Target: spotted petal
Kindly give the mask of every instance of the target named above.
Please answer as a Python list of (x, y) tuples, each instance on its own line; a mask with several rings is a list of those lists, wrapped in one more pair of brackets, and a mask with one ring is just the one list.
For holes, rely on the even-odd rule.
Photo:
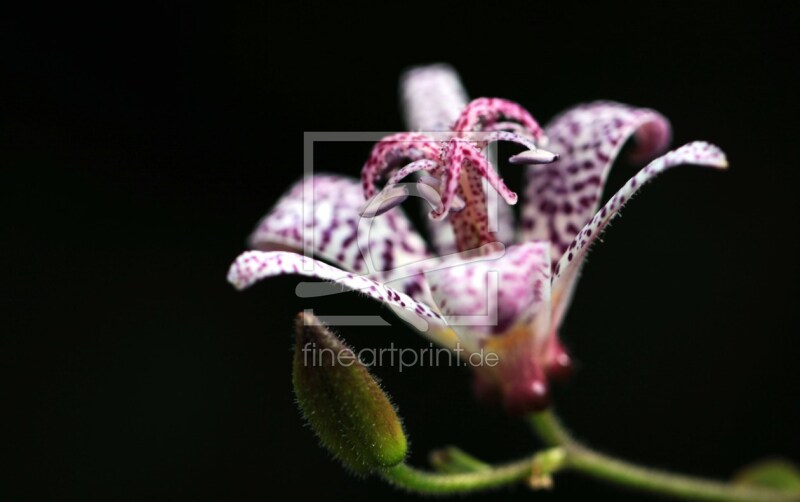
[(588, 222), (597, 209), (609, 171), (622, 147), (631, 136), (635, 137), (636, 143), (630, 155), (631, 160), (638, 163), (648, 161), (666, 149), (670, 136), (670, 126), (665, 118), (653, 110), (636, 108), (614, 102), (596, 102), (571, 109), (554, 119), (545, 129), (549, 140), (547, 149), (560, 156), (559, 161), (543, 166), (530, 166), (527, 171), (526, 199), (522, 219), (522, 240), (549, 240), (552, 244), (551, 255), (554, 261), (559, 259), (582, 226)]
[(431, 65), (415, 67), (405, 72), (401, 79), (401, 91), (406, 124), (410, 130), (430, 132), (448, 130), (452, 125), (467, 104), (467, 97), (466, 92), (461, 83), (458, 73), (450, 66), (446, 64), (433, 64)]
[(426, 273), (435, 300), (451, 326), (459, 335), (466, 348), (477, 346), (498, 356), (498, 365), (476, 368), (475, 388), (482, 400), (501, 398), (509, 412), (521, 414), (545, 408), (548, 402), (548, 388), (547, 379), (551, 315), (550, 310), (550, 269), (549, 246), (545, 243), (532, 242), (509, 247), (502, 251), (471, 260), (451, 260), (435, 270)]
[(354, 274), (327, 264), (295, 253), (282, 251), (265, 252), (261, 251), (248, 251), (239, 256), (231, 266), (226, 279), (238, 289), (246, 289), (264, 278), (288, 274), (295, 274), (334, 282), (348, 289), (360, 292), (391, 307), (400, 316), (413, 323), (422, 331), (427, 331), (427, 326), (418, 324), (414, 321), (424, 320), (433, 329), (444, 328), (446, 324), (441, 315), (429, 306), (412, 298), (404, 293), (395, 290), (367, 277)]
[[(529, 326), (540, 312), (549, 312), (550, 265), (549, 250), (547, 244), (534, 242), (509, 247), (503, 250), (482, 256), (469, 256), (465, 254), (444, 261), (434, 269), (429, 269), (425, 274), (436, 304), (445, 315), (454, 316), (455, 329), (464, 333), (503, 334), (516, 325)], [(547, 336), (547, 329), (539, 335)]]
[(610, 221), (630, 198), (636, 192), (646, 183), (669, 168), (684, 164), (690, 164), (720, 169), (727, 168), (727, 161), (724, 153), (717, 146), (700, 141), (687, 144), (656, 159), (631, 178), (578, 233), (554, 268), (553, 287), (554, 323), (555, 328), (560, 324), (569, 301), (581, 265), (590, 246), (598, 237)]
[(430, 257), (423, 239), (414, 229), (404, 213), (397, 207), (377, 217), (366, 220), (359, 217), (359, 210), (365, 201), (359, 183), (353, 179), (332, 175), (318, 175), (296, 183), (261, 221), (249, 239), (251, 247), (262, 251), (287, 249), (302, 251), (305, 245), (314, 256), (333, 263), (349, 271), (372, 274), (375, 279), (385, 283), (390, 282), (400, 290), (423, 301), (430, 300), (422, 276), (410, 269), (416, 263), (422, 263)]

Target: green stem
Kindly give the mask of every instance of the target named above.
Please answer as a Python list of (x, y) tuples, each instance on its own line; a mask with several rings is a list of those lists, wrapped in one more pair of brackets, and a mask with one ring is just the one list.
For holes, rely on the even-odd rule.
[(550, 475), (565, 469), (570, 469), (601, 480), (657, 494), (693, 500), (737, 502), (800, 502), (800, 492), (782, 491), (758, 487), (737, 485), (642, 467), (592, 450), (576, 441), (562, 425), (552, 412), (547, 411), (531, 416), (531, 422), (538, 435), (550, 448), (525, 459), (498, 466), (485, 464), (456, 448), (449, 448), (440, 452), (441, 458), (434, 460), (434, 465), (445, 472), (430, 472), (417, 469), (403, 463), (382, 471), (383, 477), (395, 486), (417, 493), (444, 495), (465, 493), (495, 488), (527, 480), (531, 487), (549, 487), (551, 482)]
[(429, 456), (429, 462), (438, 472), (445, 473), (461, 473), (490, 470), (492, 467), (488, 464), (481, 461), (454, 446), (450, 446), (439, 450), (432, 451)]
[(410, 491), (429, 494), (456, 494), (494, 488), (514, 483), (525, 479), (531, 475), (533, 467), (532, 458), (499, 466), (486, 470), (454, 474), (437, 473), (419, 470), (402, 463), (384, 471), (383, 475), (391, 484)]
[(531, 415), (530, 418), (531, 424), (539, 437), (547, 446), (571, 445), (575, 444), (575, 441), (561, 424), (555, 415), (549, 410)]
[(800, 501), (800, 492), (784, 492), (762, 488), (741, 486), (646, 468), (620, 460), (592, 450), (577, 442), (561, 424), (552, 412), (548, 411), (531, 416), (531, 421), (534, 429), (543, 441), (552, 446), (561, 445), (567, 453), (563, 468), (575, 470), (599, 479), (650, 492), (695, 500), (718, 501), (760, 501), (767, 502)]

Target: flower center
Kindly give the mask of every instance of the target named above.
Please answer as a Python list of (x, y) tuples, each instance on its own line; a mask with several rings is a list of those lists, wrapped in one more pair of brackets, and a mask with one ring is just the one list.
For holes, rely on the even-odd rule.
[[(437, 133), (435, 137), (420, 133), (401, 133), (385, 138), (376, 145), (362, 171), (362, 181), (367, 201), (361, 212), (363, 216), (376, 216), (398, 205), (410, 195), (417, 195), (428, 201), (431, 207), (430, 217), (434, 220), (449, 218), (455, 238), (456, 250), (463, 251), (482, 249), (484, 253), (493, 249), (484, 245), (499, 242), (496, 221), (488, 221), (487, 194), (491, 188), (510, 205), (516, 204), (518, 196), (508, 188), (485, 156), (486, 147), (494, 141), (510, 141), (523, 146), (528, 150), (511, 158), (513, 164), (531, 164), (550, 163), (557, 159), (557, 155), (538, 148), (534, 141), (545, 141), (541, 129), (527, 111), (516, 103), (496, 98), (479, 98), (467, 105), (448, 133)], [(383, 190), (376, 194), (376, 180), (389, 172), (390, 175)], [(413, 173), (427, 173), (415, 183), (399, 183)]]

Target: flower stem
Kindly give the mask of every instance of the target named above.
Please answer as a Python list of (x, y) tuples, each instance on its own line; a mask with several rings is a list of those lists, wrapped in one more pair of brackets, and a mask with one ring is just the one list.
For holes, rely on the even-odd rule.
[[(544, 450), (524, 459), (515, 462), (494, 466), (479, 461), (459, 450), (451, 447), (447, 451), (449, 456), (454, 454), (459, 458), (451, 459), (456, 463), (448, 467), (461, 469), (461, 472), (432, 472), (420, 470), (403, 463), (382, 471), (383, 477), (396, 486), (412, 492), (443, 495), (465, 493), (495, 488), (526, 480), (532, 488), (550, 487), (552, 483), (550, 475), (561, 467), (566, 457), (563, 448), (557, 447)], [(447, 468), (440, 463), (439, 469)]]
[(492, 468), (490, 465), (483, 462), (470, 455), (456, 447), (452, 446), (431, 452), (429, 456), (429, 462), (438, 472), (445, 473), (462, 473), (478, 471), (485, 471)]
[(545, 443), (552, 446), (559, 445), (565, 449), (566, 457), (562, 468), (578, 471), (595, 478), (646, 491), (687, 499), (713, 501), (800, 501), (800, 492), (785, 492), (763, 488), (736, 485), (641, 467), (594, 451), (581, 444), (571, 437), (550, 410), (531, 416), (531, 422), (535, 431)]
[(550, 448), (518, 461), (496, 466), (486, 464), (453, 447), (440, 451), (434, 463), (441, 472), (422, 471), (403, 463), (382, 471), (382, 476), (393, 485), (417, 493), (441, 495), (459, 494), (491, 489), (526, 480), (531, 488), (547, 488), (552, 484), (551, 474), (568, 469), (611, 483), (657, 494), (692, 500), (736, 502), (800, 502), (800, 492), (739, 485), (646, 468), (592, 450), (575, 440), (550, 410), (530, 416), (531, 424), (538, 435)]
[(403, 463), (383, 471), (383, 476), (393, 485), (413, 492), (429, 494), (454, 494), (465, 493), (494, 488), (514, 483), (525, 479), (531, 475), (534, 466), (530, 458), (488, 469), (464, 473), (450, 474), (425, 471), (414, 468)]

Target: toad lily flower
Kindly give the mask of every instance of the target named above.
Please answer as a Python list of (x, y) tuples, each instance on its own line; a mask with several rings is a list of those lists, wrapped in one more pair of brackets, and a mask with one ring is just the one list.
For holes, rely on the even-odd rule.
[[(572, 363), (557, 335), (588, 249), (632, 195), (661, 172), (683, 163), (722, 169), (728, 165), (721, 149), (704, 142), (693, 142), (662, 155), (670, 139), (670, 123), (657, 112), (608, 101), (575, 106), (555, 118), (543, 130), (523, 107), (503, 99), (481, 98), (469, 103), (456, 73), (445, 64), (412, 69), (403, 76), (402, 87), (406, 118), (412, 132), (389, 136), (375, 146), (364, 167), (361, 182), (337, 175), (315, 175), (296, 184), (261, 221), (249, 241), (254, 250), (243, 253), (230, 268), (228, 280), (241, 290), (268, 276), (295, 274), (331, 281), (384, 303), (429, 338), (448, 348), (459, 344), (468, 352), (497, 353), (499, 364), (476, 368), (475, 388), (481, 397), (501, 399), (509, 412), (524, 413), (545, 408), (549, 401), (549, 380), (566, 374)], [(509, 205), (487, 203), (497, 193), (506, 204), (515, 204), (518, 196), (508, 189), (484, 155), (488, 143), (504, 140), (522, 145), (526, 150), (510, 159), (513, 164), (525, 164), (525, 198), (520, 227), (515, 231)], [(625, 144), (632, 139), (629, 160), (647, 164), (601, 207), (600, 200), (609, 170)], [(434, 254), (398, 206), (414, 189), (431, 206), (428, 223)], [(303, 204), (303, 194), (313, 193), (313, 211)], [(316, 259), (290, 251), (312, 249)], [(414, 172), (416, 182), (400, 183)], [(387, 180), (380, 191), (376, 185), (382, 179)]]

